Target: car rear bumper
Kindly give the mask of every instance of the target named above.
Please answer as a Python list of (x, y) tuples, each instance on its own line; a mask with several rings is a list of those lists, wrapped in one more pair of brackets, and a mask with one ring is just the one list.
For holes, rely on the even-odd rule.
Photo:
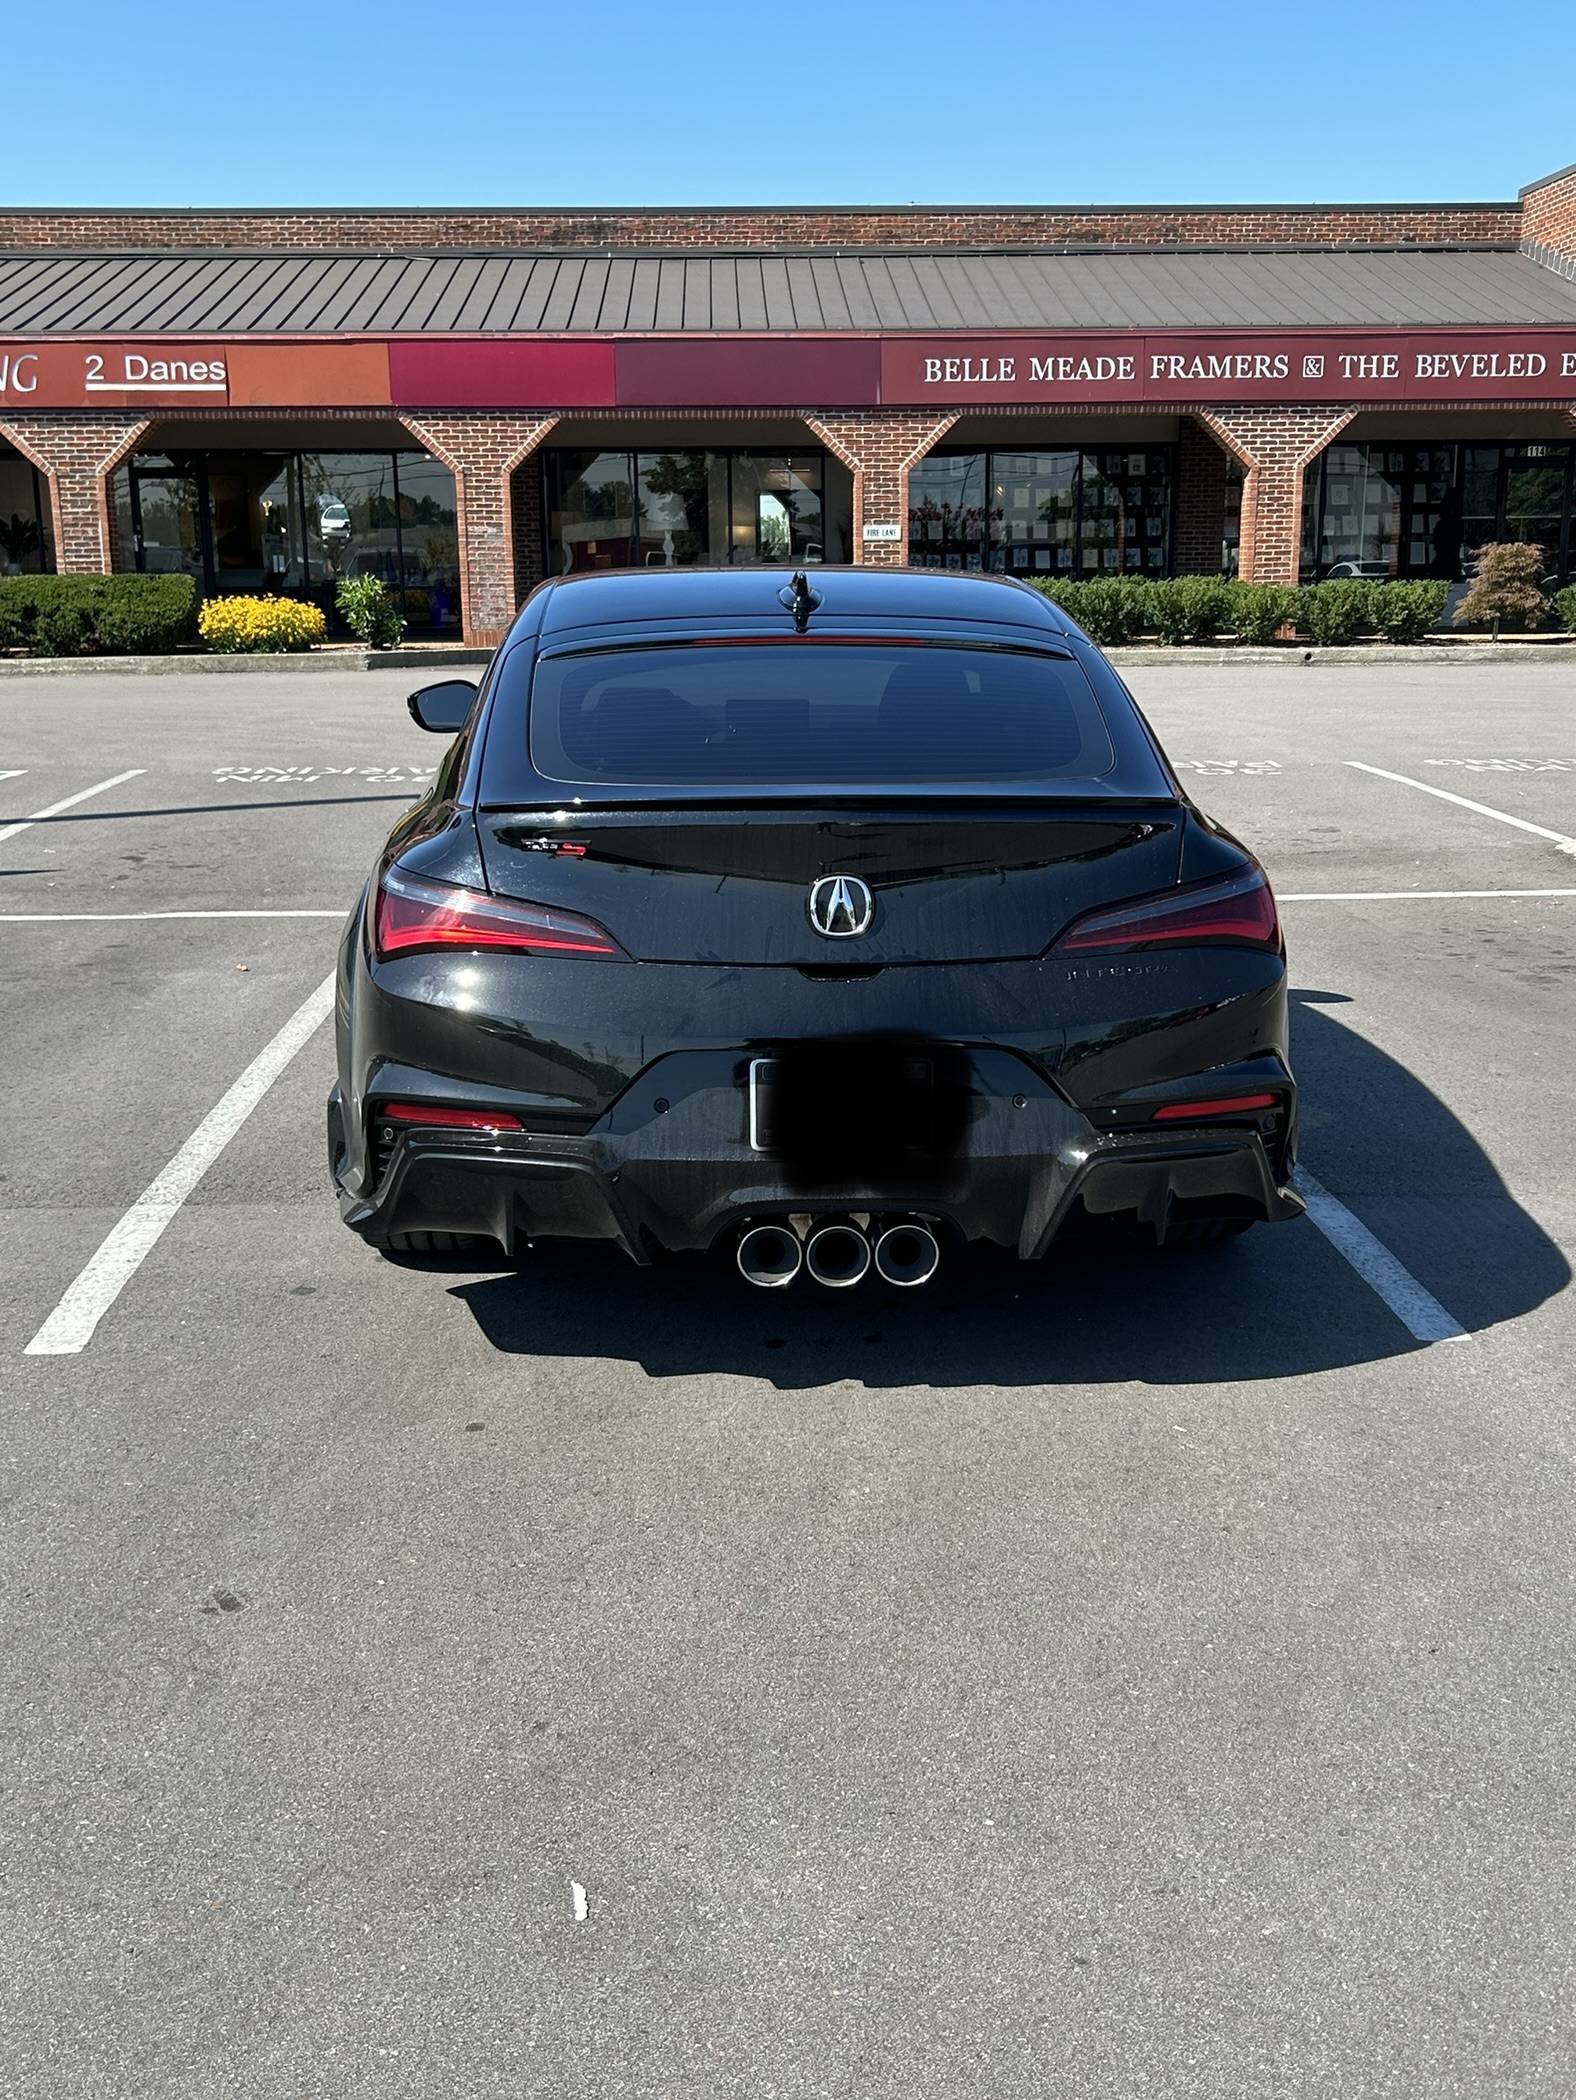
[[(1008, 1050), (967, 1049), (969, 1115), (953, 1155), (909, 1170), (804, 1181), (750, 1146), (745, 1087), (749, 1053), (683, 1051), (655, 1059), (596, 1124), (581, 1134), (405, 1132), (388, 1148), (364, 1191), (346, 1183), (347, 1134), (338, 1088), (329, 1101), (328, 1151), (345, 1223), (374, 1245), (408, 1233), (478, 1234), (496, 1239), (507, 1253), (536, 1238), (609, 1240), (643, 1263), (660, 1253), (709, 1249), (749, 1220), (831, 1212), (924, 1215), (966, 1240), (996, 1243), (1027, 1259), (1038, 1257), (1075, 1214), (1134, 1218), (1162, 1238), (1177, 1216), (1232, 1215), (1280, 1221), (1301, 1214), (1302, 1204), (1284, 1183), (1292, 1142), (1293, 1088), (1279, 1059), (1255, 1059), (1234, 1073), (1252, 1084), (1269, 1080), (1286, 1104), (1272, 1145), (1253, 1124), (1098, 1130), (1026, 1061)], [(382, 1072), (378, 1088), (391, 1098), (404, 1090), (397, 1068)]]

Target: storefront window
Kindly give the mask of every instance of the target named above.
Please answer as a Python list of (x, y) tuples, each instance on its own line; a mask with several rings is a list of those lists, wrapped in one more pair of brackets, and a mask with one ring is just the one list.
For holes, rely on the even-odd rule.
[(548, 572), (566, 574), (589, 570), (631, 566), (634, 523), (634, 471), (631, 456), (624, 452), (587, 452), (555, 451), (547, 457)]
[(990, 501), (988, 519), (992, 569), (1013, 573), (1070, 573), (1075, 565), (1077, 546), (1077, 499), (1079, 455), (1068, 453), (995, 453), (990, 456)]
[(817, 452), (798, 455), (733, 455), (731, 511), (728, 559), (738, 562), (819, 562), (826, 558), (823, 512), (823, 455)]
[(983, 567), (986, 538), (986, 454), (930, 454), (911, 470), (909, 486), (909, 556), (911, 565), (976, 570)]
[(458, 526), (454, 478), (447, 466), (425, 454), (402, 453), (395, 456), (403, 569), (404, 609), (410, 628), (440, 630), (459, 627), (461, 617)]
[(54, 568), (49, 497), (44, 478), (28, 459), (10, 449), (0, 448), (0, 574), (40, 573)]
[(1221, 563), (1221, 575), (1235, 579), (1239, 574), (1243, 493), (1245, 481), (1245, 470), (1241, 460), (1229, 454), (1225, 461), (1225, 489)]
[(727, 457), (700, 451), (639, 455), (637, 459), (638, 506), (635, 562), (642, 567), (684, 566), (725, 558), (712, 550), (724, 543), (727, 508)]
[(409, 628), (421, 632), (457, 627), (460, 619), (457, 520), (453, 475), (426, 454), (216, 451), (176, 455), (139, 455), (114, 475), (112, 490), (121, 562), (144, 571), (181, 570), (194, 576), (207, 594), (267, 592), (311, 599), (335, 622), (335, 595), (342, 580), (374, 575), (399, 597)]
[(914, 566), (993, 570), (1020, 576), (1052, 574), (1078, 578), (1099, 575), (1165, 574), (1169, 569), (1171, 454), (1167, 446), (1140, 449), (1106, 448), (1095, 451), (1005, 451), (929, 455), (911, 470), (909, 493), (909, 559)]
[(1572, 461), (1576, 446), (1558, 441), (1550, 444), (1336, 444), (1311, 463), (1305, 474), (1302, 572), (1305, 580), (1347, 576), (1461, 578), (1479, 546), (1502, 538), (1535, 542), (1542, 546), (1547, 574), (1562, 579), (1569, 574)]
[(847, 559), (851, 536), (851, 486), (843, 473), (841, 505), (831, 499), (825, 454), (705, 450), (640, 453), (556, 450), (545, 456), (546, 565), (549, 575), (600, 569), (735, 563), (816, 562)]

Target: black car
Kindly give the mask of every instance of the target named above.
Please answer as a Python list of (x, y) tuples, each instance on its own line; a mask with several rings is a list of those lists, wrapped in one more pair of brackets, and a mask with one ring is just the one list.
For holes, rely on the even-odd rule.
[(854, 568), (597, 574), (548, 582), (529, 597), (479, 688), (447, 681), (411, 696), (416, 720), (455, 739), (428, 794), (395, 827), (342, 939), (337, 1010), (339, 1080), (327, 1111), (330, 1162), (345, 1221), (377, 1248), (449, 1252), (482, 1235), (507, 1253), (548, 1237), (614, 1241), (642, 1264), (670, 1251), (725, 1249), (752, 1283), (927, 1281), (948, 1239), (992, 1242), (1034, 1260), (1062, 1236), (1122, 1229), (1159, 1242), (1214, 1239), (1297, 1214), (1283, 937), (1267, 879), (1247, 849), (1193, 806), (1117, 674), (1077, 626), (1041, 593), (1004, 578)]

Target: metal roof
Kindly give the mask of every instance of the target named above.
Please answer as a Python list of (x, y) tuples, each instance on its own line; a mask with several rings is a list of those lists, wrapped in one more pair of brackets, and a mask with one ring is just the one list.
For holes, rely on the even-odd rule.
[(1514, 250), (1484, 247), (1349, 249), (1323, 247), (1056, 253), (1012, 250), (677, 254), (472, 253), (0, 253), (0, 335), (321, 335), (570, 334), (1188, 329), (1576, 324), (1576, 285)]

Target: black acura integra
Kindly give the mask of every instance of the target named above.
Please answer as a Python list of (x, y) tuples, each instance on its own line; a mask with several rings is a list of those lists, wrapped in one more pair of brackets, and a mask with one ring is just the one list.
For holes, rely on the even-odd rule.
[(327, 1111), (330, 1161), (345, 1221), (376, 1248), (428, 1254), (554, 1238), (614, 1241), (642, 1264), (668, 1251), (722, 1249), (752, 1284), (927, 1282), (948, 1241), (989, 1241), (1035, 1260), (1059, 1238), (1115, 1228), (1151, 1243), (1214, 1239), (1298, 1214), (1283, 942), (1268, 882), (1247, 850), (1192, 805), (1119, 677), (1078, 627), (1040, 593), (1007, 579), (859, 568), (799, 574), (755, 568), (606, 574), (549, 581), (529, 597), (479, 688), (447, 681), (411, 696), (416, 720), (455, 739), (431, 790), (394, 828), (342, 940), (337, 1004), (338, 1080)]

